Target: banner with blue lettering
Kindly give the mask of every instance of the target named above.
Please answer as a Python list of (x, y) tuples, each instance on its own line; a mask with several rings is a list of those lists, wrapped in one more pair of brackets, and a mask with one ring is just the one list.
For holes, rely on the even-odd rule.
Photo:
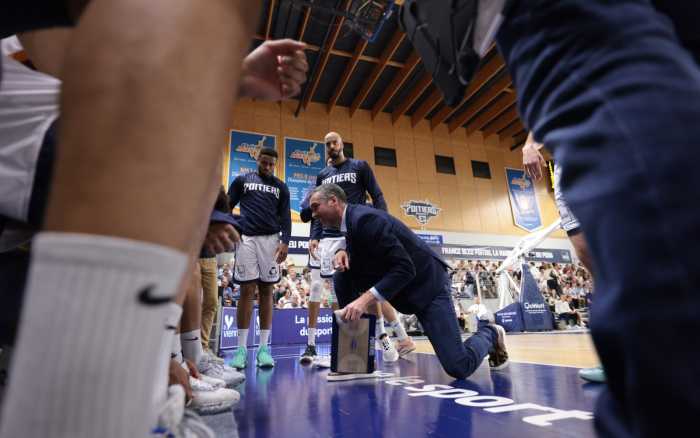
[(507, 332), (522, 332), (524, 327), (523, 322), (521, 303), (515, 302), (494, 313), (496, 323), (504, 327)]
[[(219, 349), (224, 350), (238, 347), (238, 335), (236, 314), (236, 307), (222, 307), (220, 338)], [(247, 346), (254, 346), (259, 344), (260, 329), (258, 315), (258, 308), (254, 308), (252, 313), (247, 342)]]
[(230, 135), (230, 151), (228, 181), (228, 187), (238, 175), (248, 173), (257, 170), (257, 158), (260, 150), (264, 147), (268, 147), (276, 149), (276, 136), (272, 135), (259, 133), (231, 130)]
[[(275, 345), (306, 344), (308, 340), (308, 310), (303, 308), (295, 309), (278, 309), (273, 312), (273, 329), (271, 333), (271, 343)], [(332, 322), (331, 309), (326, 308), (322, 308), (317, 319), (316, 334), (317, 343), (331, 342)]]
[[(294, 309), (273, 309), (272, 328), (270, 344), (275, 345), (306, 344), (308, 340), (308, 310), (303, 308)], [(223, 307), (221, 316), (220, 349), (225, 350), (238, 347), (238, 334), (236, 320), (236, 307)], [(332, 322), (331, 309), (322, 308), (317, 319), (316, 333), (317, 343), (331, 342)], [(248, 334), (247, 346), (257, 346), (259, 342), (260, 331), (259, 320), (259, 309), (254, 307)]]
[(506, 168), (506, 177), (509, 197), (515, 225), (526, 230), (531, 232), (541, 227), (542, 223), (539, 207), (533, 181), (520, 169)]
[(522, 306), (522, 311), (524, 327), (526, 331), (535, 331), (552, 330), (553, 328), (551, 313), (547, 305), (527, 264), (522, 264), (522, 273), (520, 297), (520, 303)]
[[(452, 244), (444, 244), (442, 245), (431, 245), (435, 252), (445, 258), (504, 260), (514, 247), (498, 246), (460, 245)], [(525, 258), (527, 261), (557, 263), (572, 263), (571, 252), (567, 249), (559, 249), (537, 248), (526, 254)]]
[(416, 236), (420, 238), (422, 240), (429, 245), (439, 246), (443, 245), (443, 237), (442, 235), (434, 234), (428, 234), (416, 233)]
[(285, 181), (289, 189), (290, 195), (290, 206), (292, 213), (300, 213), (300, 205), (307, 193), (315, 187), (317, 174), (326, 166), (325, 149), (324, 142), (285, 137), (284, 141), (285, 153)]
[(308, 243), (309, 237), (301, 236), (291, 236), (288, 247), (288, 254), (300, 254), (304, 255), (308, 254)]

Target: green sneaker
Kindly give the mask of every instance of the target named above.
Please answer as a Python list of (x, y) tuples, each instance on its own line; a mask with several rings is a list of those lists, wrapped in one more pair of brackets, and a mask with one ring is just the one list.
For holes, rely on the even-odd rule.
[(247, 349), (244, 347), (239, 347), (235, 350), (233, 358), (230, 363), (230, 366), (238, 369), (242, 369), (246, 368), (247, 356)]
[(599, 367), (587, 368), (579, 370), (579, 377), (589, 382), (600, 383), (605, 383), (606, 379), (605, 372), (602, 366), (597, 366)]
[(270, 368), (275, 366), (275, 362), (270, 353), (268, 346), (264, 345), (258, 348), (257, 357), (256, 356), (257, 362), (257, 366), (263, 368)]

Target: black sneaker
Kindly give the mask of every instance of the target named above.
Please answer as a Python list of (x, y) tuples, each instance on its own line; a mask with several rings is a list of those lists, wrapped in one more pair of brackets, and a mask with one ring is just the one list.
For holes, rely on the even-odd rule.
[(307, 345), (305, 352), (301, 355), (300, 359), (300, 363), (307, 365), (312, 363), (314, 359), (315, 359), (317, 355), (316, 350), (314, 345)]
[(492, 323), (488, 325), (495, 330), (497, 334), (497, 338), (492, 350), (489, 351), (489, 365), (494, 370), (501, 370), (507, 367), (509, 363), (505, 340), (506, 334), (505, 330), (502, 326)]

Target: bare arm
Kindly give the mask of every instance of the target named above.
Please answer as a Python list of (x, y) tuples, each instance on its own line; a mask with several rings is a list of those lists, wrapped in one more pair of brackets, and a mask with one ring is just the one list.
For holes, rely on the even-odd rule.
[(526, 174), (534, 180), (537, 181), (541, 179), (544, 175), (542, 169), (547, 165), (540, 151), (543, 146), (543, 144), (536, 142), (533, 137), (531, 132), (530, 132), (523, 147), (523, 164)]
[(66, 51), (73, 33), (73, 29), (69, 28), (54, 28), (52, 29), (41, 30), (18, 34), (17, 36), (29, 58), (37, 69), (42, 72), (62, 80), (62, 72)]

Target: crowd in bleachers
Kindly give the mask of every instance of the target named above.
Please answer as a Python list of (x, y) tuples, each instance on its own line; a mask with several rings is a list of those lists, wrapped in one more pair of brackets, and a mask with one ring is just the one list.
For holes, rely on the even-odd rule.
[[(586, 322), (583, 317), (592, 299), (592, 276), (580, 263), (570, 264), (530, 262), (531, 270), (546, 303), (558, 320), (565, 321), (569, 327), (576, 328), (584, 326)], [(501, 266), (501, 262), (496, 260), (448, 260), (452, 268), (451, 273), (453, 295), (455, 299), (455, 309), (461, 326), (466, 329), (468, 321), (484, 311), (485, 304), (474, 302), (480, 289), (482, 300), (494, 300), (498, 298), (498, 290), (496, 284), (496, 270)], [(282, 274), (280, 282), (274, 286), (274, 304), (277, 309), (307, 308), (311, 281), (311, 274), (308, 267), (301, 268), (285, 263), (282, 267)], [(240, 296), (240, 286), (233, 282), (233, 264), (226, 263), (219, 266), (218, 283), (224, 306), (235, 306)], [(324, 284), (324, 291), (321, 307), (330, 307), (328, 301), (329, 279)], [(515, 281), (519, 283), (521, 279), (520, 269), (509, 271)]]
[[(577, 328), (585, 326), (586, 322), (582, 315), (586, 315), (587, 309), (591, 303), (593, 286), (591, 274), (579, 263), (569, 264), (534, 262), (528, 262), (546, 304), (558, 320), (563, 320), (569, 328)], [(478, 296), (480, 291), (481, 298), (486, 300), (498, 298), (497, 279), (496, 271), (501, 265), (501, 261), (491, 260), (447, 260), (453, 268), (451, 273), (453, 294), (456, 304), (455, 309), (462, 325), (464, 320), (470, 317), (466, 308), (473, 304), (473, 299)], [(522, 275), (520, 269), (508, 271), (518, 285)]]
[[(274, 306), (279, 309), (300, 308), (307, 308), (310, 290), (311, 278), (311, 271), (306, 267), (300, 270), (297, 266), (285, 263), (282, 266), (282, 273), (280, 281), (274, 287), (273, 292)], [(232, 281), (232, 265), (228, 263), (219, 266), (218, 283), (224, 306), (235, 306), (240, 296), (240, 286)], [(330, 307), (328, 302), (329, 290), (329, 284), (327, 279), (324, 283), (324, 292), (322, 296), (321, 307)]]

